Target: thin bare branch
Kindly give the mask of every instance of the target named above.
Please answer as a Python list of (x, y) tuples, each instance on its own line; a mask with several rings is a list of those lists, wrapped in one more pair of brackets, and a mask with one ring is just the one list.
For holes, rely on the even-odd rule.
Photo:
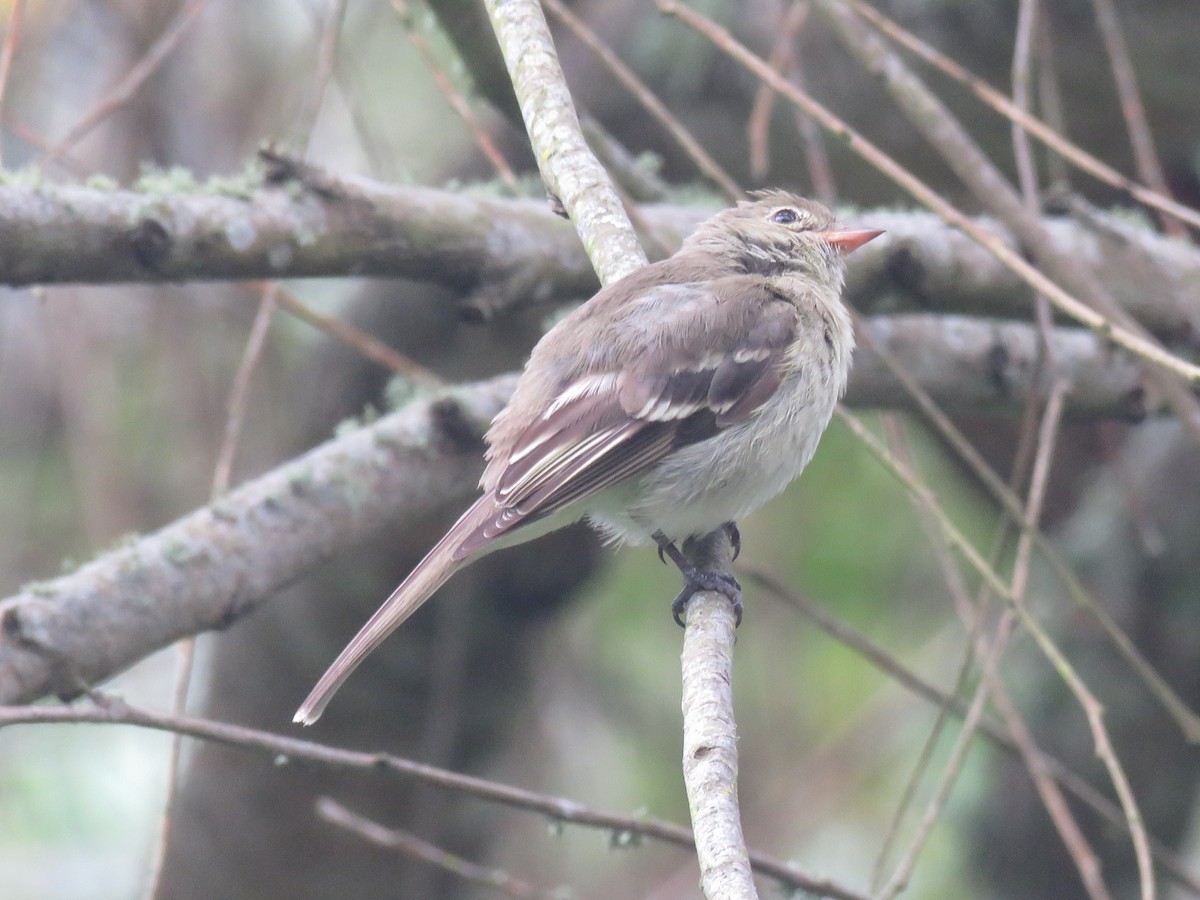
[[(1111, 0), (1091, 0), (1096, 20), (1110, 63), (1133, 153), (1135, 166), (1141, 180), (1152, 189), (1163, 196), (1171, 197), (1141, 99), (1129, 53), (1115, 5)], [(1160, 216), (1165, 232), (1184, 239), (1188, 233), (1182, 222), (1160, 211)]]
[(122, 79), (75, 124), (61, 140), (38, 160), (39, 167), (44, 167), (58, 160), (67, 153), (84, 137), (106, 118), (130, 100), (173, 51), (194, 20), (208, 4), (209, 0), (188, 0), (160, 35)]
[(481, 865), (461, 856), (449, 852), (406, 831), (386, 827), (351, 810), (329, 797), (321, 797), (316, 801), (315, 810), (319, 818), (378, 847), (393, 851), (413, 861), (440, 869), (469, 884), (478, 885), (497, 891), (504, 896), (516, 898), (543, 898), (547, 900), (556, 900), (562, 896), (561, 892), (541, 889), (500, 869)]
[[(26, 0), (16, 0), (12, 5), (5, 33), (3, 47), (0, 51), (0, 121), (4, 118), (3, 114), (12, 62), (19, 42)], [(4, 168), (2, 152), (2, 145), (0, 145), (0, 171)]]
[[(117, 698), (93, 693), (91, 704), (76, 706), (0, 706), (0, 729), (23, 724), (98, 724), (127, 725), (188, 736), (262, 754), (274, 765), (299, 764), (335, 772), (359, 772), (369, 776), (392, 779), (417, 779), (429, 785), (544, 816), (557, 822), (645, 836), (669, 844), (690, 849), (695, 846), (689, 829), (654, 817), (617, 815), (597, 810), (572, 800), (546, 795), (455, 772), (388, 754), (340, 749), (300, 739), (208, 719), (159, 713), (136, 708)], [(775, 880), (787, 889), (800, 890), (837, 900), (865, 900), (864, 895), (828, 880), (809, 877), (792, 865), (756, 852), (750, 857), (756, 873)]]
[[(1060, 311), (1132, 353), (1191, 383), (1200, 383), (1200, 367), (1165, 350), (1155, 342), (1113, 323), (1110, 316), (1096, 311), (1070, 294), (1025, 260), (995, 235), (978, 226), (924, 183), (822, 105), (774, 72), (759, 58), (734, 39), (727, 30), (675, 0), (655, 0), (661, 10), (677, 17), (708, 38), (758, 77), (769, 83), (827, 129), (837, 135), (855, 151), (924, 205), (980, 243), (1035, 290), (1044, 293)], [(824, 0), (813, 0), (824, 10)]]
[(895, 458), (856, 416), (839, 407), (837, 413), (866, 446), (902, 483), (937, 521), (944, 535), (992, 590), (1009, 601), (1025, 629), (1031, 634), (1040, 651), (1055, 669), (1082, 708), (1088, 721), (1096, 752), (1104, 764), (1120, 802), (1130, 829), (1144, 886), (1146, 873), (1153, 873), (1148, 841), (1138, 806), (1120, 762), (1112, 748), (1103, 720), (1102, 707), (1037, 619), (988, 564), (971, 543), (945, 514), (930, 490), (912, 471)]
[(585, 142), (541, 7), (533, 0), (484, 0), (510, 75), (544, 183), (553, 198), (566, 210), (602, 283), (612, 282), (647, 262), (623, 205), (608, 176)]
[(663, 128), (708, 180), (718, 187), (728, 200), (735, 201), (744, 198), (744, 192), (638, 76), (578, 17), (557, 0), (542, 0), (544, 6), (576, 36), (583, 44), (589, 48), (629, 93)]
[(373, 362), (428, 388), (445, 387), (445, 382), (430, 370), (385, 344), (366, 332), (349, 323), (317, 312), (276, 282), (275, 301), (280, 308), (332, 338), (352, 347), (365, 358)]
[(844, 0), (858, 13), (895, 41), (913, 52), (948, 76), (966, 85), (980, 100), (1027, 131), (1073, 165), (1100, 181), (1127, 193), (1146, 205), (1174, 216), (1196, 227), (1200, 227), (1200, 212), (1178, 203), (1170, 198), (1130, 179), (1068, 140), (1043, 122), (1026, 114), (1008, 98), (892, 20), (888, 18), (864, 0)]
[(404, 24), (408, 39), (421, 56), (425, 65), (452, 109), (461, 119), (475, 143), (503, 182), (515, 193), (518, 187), (516, 175), (467, 100), (457, 89), (415, 24), (411, 10), (406, 0), (391, 0), (391, 4)]
[[(742, 568), (738, 574), (762, 587), (834, 640), (848, 648), (902, 687), (938, 708), (943, 708), (959, 718), (965, 716), (967, 705), (957, 696), (925, 680), (868, 637), (824, 610), (821, 605), (799, 595), (762, 570)], [(999, 748), (1022, 757), (1029, 771), (1047, 777), (1099, 815), (1113, 827), (1127, 831), (1128, 825), (1121, 809), (1060, 761), (1038, 747), (1001, 680), (997, 680), (989, 689), (1006, 722), (1000, 723), (985, 715), (979, 721), (978, 732)], [(1186, 864), (1168, 847), (1151, 839), (1154, 858), (1160, 868), (1193, 894), (1200, 894), (1200, 881), (1189, 872)], [(1061, 802), (1061, 792), (1056, 791)]]

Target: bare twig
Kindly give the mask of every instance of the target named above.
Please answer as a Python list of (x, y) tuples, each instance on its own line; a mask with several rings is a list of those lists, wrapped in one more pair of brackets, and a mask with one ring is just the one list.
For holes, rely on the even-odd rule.
[(501, 869), (481, 865), (463, 857), (449, 852), (406, 831), (386, 827), (351, 810), (329, 797), (320, 797), (314, 807), (319, 818), (379, 847), (394, 851), (421, 864), (438, 868), (467, 883), (492, 889), (507, 897), (553, 900), (562, 896), (561, 892), (540, 889), (525, 881), (518, 879)]
[(966, 70), (953, 60), (888, 18), (864, 0), (844, 0), (858, 13), (890, 37), (950, 77), (963, 83), (982, 101), (1023, 128), (1074, 166), (1111, 186), (1124, 191), (1148, 206), (1169, 214), (1200, 228), (1200, 212), (1177, 202), (1166, 196), (1128, 178), (1071, 142), (1043, 122), (1028, 115), (1009, 99)]
[[(10, 70), (17, 46), (19, 42), (26, 0), (15, 0), (12, 6), (5, 32), (3, 48), (0, 52), (0, 120), (2, 120), (6, 97)], [(2, 153), (2, 147), (0, 147), (0, 171), (4, 168)]]
[(213, 476), (213, 495), (215, 499), (229, 489), (234, 456), (238, 448), (248, 400), (250, 381), (264, 347), (272, 316), (277, 304), (278, 287), (273, 282), (266, 285), (261, 294), (259, 305), (229, 396), (225, 429)]
[(308, 102), (301, 111), (294, 130), (305, 149), (310, 146), (313, 132), (319, 117), (338, 63), (339, 49), (348, 0), (329, 0), (328, 8), (321, 26), (317, 48), (316, 63)]
[[(1027, 744), (1032, 738), (1018, 714), (1006, 690), (997, 690), (1003, 684), (994, 664), (984, 672), (986, 682), (1020, 747), (1028, 771), (1038, 793), (1080, 875), (1081, 881), (1093, 900), (1106, 900), (1110, 895), (1103, 880), (1098, 857), (1085, 836), (1075, 817), (1041, 759), (1040, 754), (1030, 752)], [(1024, 523), (1030, 529), (1019, 535), (1012, 580), (1014, 594), (1023, 598), (1027, 588), (1033, 544), (1031, 536), (1040, 518), (1049, 477), (1050, 461), (1062, 412), (1062, 403), (1067, 383), (1059, 379), (1051, 388), (1038, 438), (1038, 453), (1034, 465)]]
[[(211, 494), (213, 501), (226, 493), (229, 487), (233, 461), (240, 439), (249, 392), (250, 379), (262, 352), (275, 302), (276, 287), (273, 282), (262, 292), (258, 309), (230, 393), (227, 409), (226, 426), (214, 470)], [(142, 894), (143, 900), (152, 900), (157, 894), (169, 839), (178, 782), (179, 765), (181, 758), (181, 735), (173, 734), (168, 752), (166, 790), (160, 813), (154, 848)], [(195, 638), (187, 635), (177, 646), (177, 659), (171, 708), (173, 713), (181, 714), (185, 711), (195, 661)]]
[(463, 122), (475, 143), (501, 179), (509, 189), (515, 192), (518, 186), (516, 175), (467, 100), (457, 89), (415, 24), (411, 10), (406, 0), (391, 0), (391, 4), (404, 24), (408, 39), (421, 56), (424, 63), (453, 110)]
[(735, 201), (744, 197), (744, 192), (638, 76), (578, 17), (557, 0), (542, 0), (544, 7), (589, 48), (630, 94), (664, 129), (707, 179), (719, 188), (728, 200)]
[[(538, 793), (442, 769), (389, 754), (347, 750), (209, 719), (158, 713), (133, 707), (118, 698), (92, 693), (93, 704), (81, 706), (0, 706), (0, 729), (22, 724), (71, 724), (84, 723), (128, 725), (192, 737), (263, 754), (276, 765), (297, 764), (337, 772), (358, 772), (383, 778), (416, 779), (433, 786), (548, 817), (553, 821), (641, 835), (686, 849), (695, 847), (691, 832), (682, 826), (649, 816), (629, 816), (606, 813), (568, 799)], [(756, 872), (789, 888), (842, 900), (865, 900), (864, 895), (825, 879), (811, 878), (792, 865), (761, 854), (750, 856)]]
[[(967, 704), (953, 693), (942, 689), (925, 680), (868, 637), (824, 610), (820, 605), (794, 593), (763, 570), (743, 568), (738, 571), (740, 575), (764, 588), (771, 595), (782, 601), (830, 637), (848, 648), (914, 695), (960, 718), (966, 715)], [(978, 732), (1003, 750), (1021, 756), (1031, 774), (1045, 775), (1116, 828), (1128, 831), (1128, 824), (1120, 808), (1059, 760), (1038, 747), (1000, 679), (988, 688), (1005, 720), (1003, 724), (985, 715), (979, 721)], [(1152, 849), (1155, 860), (1164, 871), (1194, 894), (1200, 894), (1200, 880), (1192, 876), (1184, 862), (1168, 848), (1152, 839)]]
[(607, 174), (586, 145), (541, 7), (532, 0), (486, 0), (486, 5), (519, 102), (526, 127), (544, 181), (551, 195), (567, 212), (602, 283), (612, 282), (646, 263), (646, 258), (623, 206)]
[[(805, 90), (804, 63), (794, 48), (796, 37), (807, 18), (810, 8), (808, 0), (793, 0), (783, 17), (779, 31), (768, 58), (768, 64)], [(800, 136), (813, 192), (826, 205), (833, 206), (836, 200), (836, 187), (820, 129), (810, 118), (798, 110), (794, 110), (794, 119), (797, 131)], [(753, 102), (747, 126), (751, 173), (755, 179), (761, 181), (768, 173), (769, 127), (776, 93), (768, 83), (760, 83)]]
[(106, 118), (132, 98), (175, 48), (193, 21), (207, 5), (210, 0), (188, 0), (161, 34), (111, 91), (93, 106), (68, 132), (58, 143), (39, 159), (38, 165), (44, 167), (56, 161), (72, 149), (75, 144)]
[[(770, 124), (777, 94), (767, 83), (760, 83), (755, 93), (746, 127), (749, 150), (749, 165), (752, 178), (759, 183), (768, 175), (770, 166)], [(767, 58), (767, 63), (774, 69), (782, 72), (789, 57), (791, 43), (807, 17), (809, 10), (806, 0), (793, 0), (783, 12)]]
[[(1034, 289), (1045, 294), (1060, 311), (1134, 354), (1192, 383), (1200, 383), (1200, 367), (1165, 350), (1155, 342), (1113, 323), (1111, 316), (1096, 311), (1063, 289), (992, 234), (977, 225), (920, 180), (822, 105), (774, 72), (758, 57), (734, 39), (727, 30), (675, 0), (655, 0), (663, 11), (676, 16), (707, 37), (758, 77), (769, 83), (823, 126), (837, 135), (864, 158), (924, 205), (980, 243)], [(824, 0), (815, 0), (823, 10)]]
[[(1017, 26), (1017, 38), (1014, 45), (1012, 69), (1013, 97), (1017, 106), (1025, 112), (1030, 110), (1030, 86), (1035, 26), (1041, 18), (1038, 0), (1021, 0)], [(1011, 130), (1019, 184), (1023, 201), (1031, 214), (1037, 215), (1041, 208), (1038, 178), (1028, 133), (1014, 121)], [(1035, 313), (1042, 339), (1041, 369), (1054, 370), (1054, 360), (1050, 344), (1051, 311), (1048, 299), (1040, 293), (1035, 296)]]
[[(1096, 20), (1111, 66), (1123, 116), (1126, 123), (1138, 175), (1145, 184), (1163, 196), (1170, 194), (1141, 99), (1128, 49), (1113, 0), (1091, 0)], [(1180, 221), (1160, 211), (1160, 219), (1166, 232), (1176, 237), (1187, 237), (1187, 230)]]
[(332, 338), (352, 347), (365, 358), (394, 372), (429, 388), (444, 387), (445, 383), (435, 373), (380, 341), (368, 333), (347, 322), (321, 314), (307, 305), (279, 283), (275, 282), (274, 300), (280, 308)]
[[(1007, 610), (997, 625), (991, 642), (986, 642), (978, 632), (985, 608), (986, 592), (974, 606), (965, 603), (960, 591), (956, 593), (956, 604), (975, 643), (985, 676), (978, 686), (940, 784), (937, 788), (907, 852), (897, 865), (893, 875), (879, 896), (894, 898), (907, 883), (920, 851), (948, 798), (949, 792), (965, 758), (970, 739), (979, 723), (980, 707), (998, 681), (997, 665), (1011, 630), (1014, 619), (1011, 610)], [(1062, 413), (1066, 382), (1058, 381), (1052, 389), (1038, 434), (1037, 450), (1024, 522), (1027, 530), (1022, 537), (1011, 583), (1014, 597), (1023, 597), (1027, 582), (1030, 542), (1028, 536), (1037, 526), (1048, 481), (1049, 466)], [(1068, 817), (1067, 825), (1060, 831), (1077, 861), (1085, 883), (1093, 887), (1098, 870), (1085, 864), (1087, 859), (1095, 863), (1095, 857), (1072, 818)], [(1093, 893), (1093, 897), (1107, 897), (1100, 882), (1100, 893)]]
[(1133, 840), (1144, 890), (1147, 883), (1146, 877), (1152, 870), (1148, 841), (1139, 809), (1119, 760), (1114, 753), (1104, 725), (1102, 707), (1037, 619), (1029, 612), (1022, 599), (1016, 596), (946, 515), (930, 491), (911, 470), (894, 457), (856, 417), (840, 407), (836, 412), (866, 446), (901, 482), (937, 521), (944, 535), (992, 590), (1009, 601), (1021, 622), (1033, 638), (1044, 657), (1050, 662), (1082, 708), (1088, 720), (1096, 751), (1105, 766), (1125, 814)]

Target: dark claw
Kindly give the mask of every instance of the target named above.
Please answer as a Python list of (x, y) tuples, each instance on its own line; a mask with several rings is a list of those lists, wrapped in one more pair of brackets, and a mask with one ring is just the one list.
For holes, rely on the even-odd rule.
[(735, 521), (727, 521), (722, 527), (730, 541), (732, 549), (732, 560), (736, 561), (740, 555), (741, 547), (741, 538), (739, 529)]
[(672, 612), (675, 622), (681, 627), (686, 627), (682, 617), (688, 603), (695, 594), (702, 591), (713, 591), (721, 594), (729, 600), (734, 610), (736, 619), (735, 627), (741, 625), (743, 609), (740, 585), (734, 577), (727, 574), (702, 571), (688, 565), (686, 570), (681, 568), (686, 584), (684, 588), (674, 600), (672, 604)]
[(656, 531), (652, 536), (657, 545), (659, 559), (666, 565), (666, 559), (664, 555), (668, 556), (680, 568), (688, 564), (685, 559), (673, 542), (668, 539), (662, 531)]

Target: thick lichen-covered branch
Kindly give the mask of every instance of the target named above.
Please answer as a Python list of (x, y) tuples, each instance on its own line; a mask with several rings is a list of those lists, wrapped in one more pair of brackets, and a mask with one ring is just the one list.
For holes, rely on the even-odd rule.
[(49, 694), (72, 697), (181, 637), (230, 625), (321, 561), (365, 538), (385, 522), (439, 508), (447, 499), (471, 495), (482, 462), (482, 430), (508, 397), (515, 379), (506, 376), (417, 402), (367, 427), (331, 441), (149, 535), (131, 539), (66, 576), (28, 586), (0, 603), (0, 703), (28, 702)]
[[(49, 694), (74, 695), (181, 637), (229, 625), (322, 561), (349, 548), (381, 524), (415, 517), (472, 495), (482, 456), (478, 435), (509, 396), (515, 377), (504, 376), (415, 403), (350, 435), (332, 440), (150, 535), (134, 539), (68, 575), (30, 586), (0, 602), (0, 703), (26, 702)], [(873, 347), (880, 347), (913, 373), (922, 388), (947, 409), (1017, 413), (1038, 388), (1034, 373), (1038, 336), (1031, 325), (929, 316), (882, 316), (864, 320), (847, 400), (857, 405), (888, 406), (907, 401)], [(1068, 414), (1133, 418), (1147, 411), (1139, 368), (1091, 335), (1076, 329), (1057, 329), (1051, 334), (1058, 371), (1073, 384), (1066, 397)]]
[[(64, 283), (163, 282), (319, 277), (401, 277), (438, 281), (459, 290), (465, 312), (486, 318), (522, 306), (588, 296), (599, 283), (571, 227), (537, 201), (504, 199), (481, 192), (456, 192), (330, 176), (275, 156), (268, 177), (201, 186), (160, 181), (136, 191), (62, 184), (0, 184), (0, 283), (13, 286)], [(845, 214), (846, 220), (887, 229), (887, 235), (856, 252), (849, 273), (848, 294), (861, 312), (954, 312), (981, 316), (1031, 318), (1032, 291), (985, 250), (929, 213), (864, 210)], [(1124, 309), (1169, 345), (1200, 345), (1200, 252), (1133, 221), (1107, 217), (1084, 223), (1048, 217), (1044, 225), (1058, 247), (1094, 270)], [(712, 208), (651, 204), (640, 209), (657, 242), (673, 248)]]

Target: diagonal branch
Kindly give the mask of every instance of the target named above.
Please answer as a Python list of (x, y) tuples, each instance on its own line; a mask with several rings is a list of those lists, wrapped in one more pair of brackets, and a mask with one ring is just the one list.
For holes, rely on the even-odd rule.
[[(480, 462), (478, 435), (507, 399), (516, 376), (501, 377), (426, 397), (352, 434), (327, 442), (156, 532), (108, 552), (72, 574), (31, 586), (0, 602), (0, 703), (27, 702), (49, 694), (74, 695), (181, 637), (230, 624), (322, 560), (348, 548), (373, 529), (391, 521), (414, 518), (472, 493)], [(880, 345), (911, 369), (930, 395), (947, 408), (1015, 412), (1038, 388), (1029, 377), (1038, 335), (1030, 325), (922, 317), (867, 318), (862, 324), (863, 347), (852, 375), (848, 399), (860, 405), (891, 405), (904, 393), (873, 346)], [(1057, 328), (1053, 333), (1059, 366), (1076, 381), (1067, 408), (1078, 415), (1134, 415), (1141, 410), (1141, 374), (1133, 364), (1118, 365), (1102, 342), (1086, 332)], [(943, 367), (928, 367), (930, 359), (943, 361)]]
[[(343, 749), (211, 719), (159, 713), (134, 707), (117, 698), (96, 694), (94, 705), (0, 707), (0, 729), (20, 724), (85, 723), (132, 726), (173, 733), (263, 754), (276, 765), (299, 764), (328, 771), (357, 772), (387, 780), (417, 779), (432, 786), (548, 817), (551, 821), (643, 835), (670, 845), (690, 848), (695, 845), (689, 829), (651, 816), (628, 816), (606, 813), (565, 798), (542, 794), (433, 766), (390, 754)], [(865, 896), (827, 879), (811, 877), (791, 864), (756, 852), (750, 856), (756, 872), (779, 882), (784, 888), (842, 900), (865, 900)]]
[(554, 199), (567, 211), (602, 282), (611, 282), (645, 264), (647, 260), (623, 206), (606, 172), (586, 144), (541, 7), (536, 3), (513, 0), (486, 0), (486, 5), (519, 102), (526, 127), (544, 183)]
[(482, 429), (509, 396), (514, 378), (502, 377), (427, 398), (354, 433), (333, 440), (155, 532), (104, 554), (75, 572), (49, 582), (33, 584), (0, 603), (0, 703), (28, 702), (46, 695), (75, 696), (155, 650), (188, 635), (229, 625), (315, 564), (402, 515), (418, 516), (437, 508), (449, 498), (469, 496), (480, 466)]

